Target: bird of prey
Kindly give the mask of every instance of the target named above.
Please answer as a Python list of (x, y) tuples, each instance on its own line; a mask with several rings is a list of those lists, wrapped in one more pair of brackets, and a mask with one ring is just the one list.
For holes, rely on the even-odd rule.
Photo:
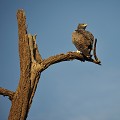
[(76, 48), (77, 48), (77, 52), (81, 53), (82, 54), (86, 57), (90, 59), (92, 55), (91, 56), (91, 51), (93, 48), (94, 36), (90, 32), (85, 30), (87, 26), (87, 24), (81, 23), (83, 24), (78, 24), (78, 26), (76, 30), (72, 33), (72, 41)]

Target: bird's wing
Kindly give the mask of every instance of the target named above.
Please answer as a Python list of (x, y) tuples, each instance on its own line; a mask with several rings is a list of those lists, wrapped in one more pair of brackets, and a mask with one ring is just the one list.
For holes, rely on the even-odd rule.
[(94, 37), (91, 32), (84, 30), (79, 30), (78, 32), (83, 35), (86, 39), (86, 44), (88, 45), (93, 44), (94, 40)]
[(90, 55), (91, 51), (92, 49), (93, 51), (93, 47), (94, 37), (91, 32), (84, 30), (80, 30), (78, 31), (80, 35), (81, 33), (85, 38), (85, 45), (86, 45)]
[(94, 37), (91, 32), (87, 31), (86, 30), (86, 35), (88, 38), (89, 40), (90, 38), (90, 44), (93, 44), (94, 40)]

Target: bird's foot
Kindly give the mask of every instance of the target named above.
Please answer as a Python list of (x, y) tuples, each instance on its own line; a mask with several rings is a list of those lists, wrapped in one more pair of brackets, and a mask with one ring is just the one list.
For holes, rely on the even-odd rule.
[(92, 59), (92, 55), (87, 55), (87, 56), (83, 54), (84, 58), (87, 60), (91, 60)]
[(75, 52), (80, 53), (82, 52), (78, 50)]

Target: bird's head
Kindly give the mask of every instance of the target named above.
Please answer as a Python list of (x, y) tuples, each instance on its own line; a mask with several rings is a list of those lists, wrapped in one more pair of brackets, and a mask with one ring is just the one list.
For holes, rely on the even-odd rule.
[(78, 25), (77, 30), (84, 29), (85, 30), (87, 26), (87, 24), (83, 23), (79, 24)]

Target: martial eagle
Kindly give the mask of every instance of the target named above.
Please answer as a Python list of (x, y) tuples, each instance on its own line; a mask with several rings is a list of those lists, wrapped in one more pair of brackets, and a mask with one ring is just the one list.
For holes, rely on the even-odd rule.
[(75, 30), (72, 34), (72, 41), (76, 48), (77, 48), (77, 52), (78, 52), (84, 55), (85, 57), (90, 58), (91, 58), (92, 54), (91, 56), (91, 51), (93, 48), (94, 36), (90, 32), (85, 30), (87, 26), (87, 24), (81, 23), (83, 24), (79, 24), (77, 28), (77, 30)]

